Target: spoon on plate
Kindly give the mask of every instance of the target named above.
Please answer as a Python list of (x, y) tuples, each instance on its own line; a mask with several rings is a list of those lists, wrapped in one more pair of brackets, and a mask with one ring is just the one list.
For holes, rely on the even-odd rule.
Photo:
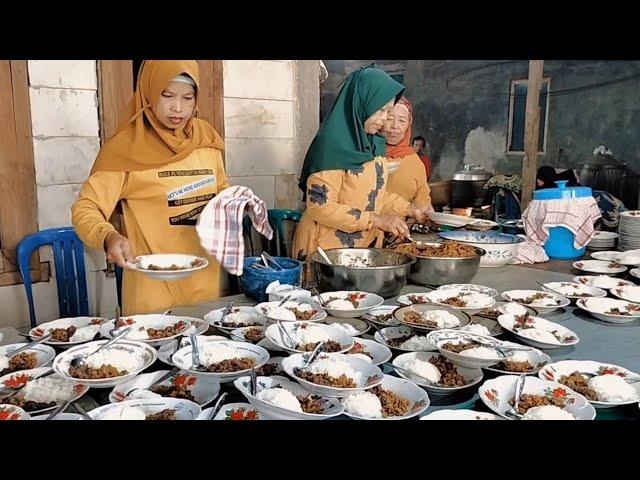
[(401, 373), (408, 378), (415, 377), (419, 378), (421, 381), (430, 385), (437, 385), (437, 383), (431, 381), (412, 371), (410, 371), (406, 369), (395, 364), (392, 364), (392, 367), (396, 370)]
[(285, 327), (281, 324), (283, 323), (279, 321), (277, 321), (278, 328), (281, 333), (281, 338), (283, 341), (283, 343), (288, 343), (287, 347), (291, 349), (295, 349), (296, 345), (296, 344)]
[(123, 337), (124, 337), (131, 331), (131, 327), (127, 327), (116, 334), (112, 339), (108, 341), (92, 352), (88, 354), (78, 356), (72, 359), (69, 366), (76, 368), (87, 362), (86, 361), (89, 357), (103, 350), (108, 348), (113, 345), (117, 342)]
[(29, 349), (34, 346), (43, 342), (44, 342), (49, 339), (52, 335), (51, 333), (48, 334), (40, 338), (39, 339), (29, 343), (22, 346), (17, 349), (7, 353), (6, 357), (11, 358), (19, 353)]
[(202, 365), (200, 360), (198, 344), (197, 336), (194, 332), (190, 335), (191, 345), (192, 361), (191, 370), (202, 372), (208, 372), (208, 369), (203, 366)]
[(514, 404), (510, 409), (505, 411), (505, 416), (512, 419), (523, 420), (521, 419), (525, 416), (519, 412), (518, 407), (519, 402), (524, 389), (525, 384), (527, 375), (522, 373), (518, 378), (516, 382), (515, 391)]
[(317, 297), (319, 302), (322, 307), (327, 307), (327, 305), (322, 297), (316, 287), (314, 287), (313, 286), (312, 291), (316, 297)]
[(228, 394), (229, 393), (225, 392), (221, 394), (213, 408), (212, 408), (210, 420), (214, 420), (218, 412), (222, 406), (222, 402)]
[(306, 370), (313, 362), (324, 350), (325, 346), (325, 342), (321, 340), (316, 346), (312, 352), (305, 360), (301, 368), (301, 370)]

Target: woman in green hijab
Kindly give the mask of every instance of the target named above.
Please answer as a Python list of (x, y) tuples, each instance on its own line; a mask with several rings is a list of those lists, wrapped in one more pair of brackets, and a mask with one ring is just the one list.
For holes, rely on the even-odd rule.
[(294, 255), (302, 260), (319, 248), (354, 248), (381, 247), (384, 231), (399, 237), (409, 236), (409, 230), (403, 218), (409, 216), (421, 222), (426, 220), (427, 207), (412, 205), (397, 195), (386, 192), (388, 173), (385, 159), (386, 141), (380, 133), (389, 112), (403, 93), (404, 87), (386, 73), (373, 65), (361, 69), (349, 75), (331, 110), (325, 119), (307, 153), (303, 167), (299, 186), (304, 192), (307, 208), (296, 231), (294, 242)]

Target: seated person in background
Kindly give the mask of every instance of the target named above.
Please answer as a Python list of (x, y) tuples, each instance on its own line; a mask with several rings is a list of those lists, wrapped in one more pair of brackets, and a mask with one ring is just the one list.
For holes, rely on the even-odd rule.
[(425, 138), (421, 136), (417, 136), (413, 138), (412, 145), (418, 156), (423, 163), (424, 164), (428, 181), (431, 177), (432, 173), (432, 163), (428, 155), (424, 151), (426, 144)]
[(567, 169), (559, 173), (557, 171), (554, 167), (548, 166), (541, 166), (537, 172), (536, 189), (551, 188), (557, 188), (556, 181), (567, 181), (567, 187), (571, 187), (580, 186), (573, 169)]
[(557, 188), (555, 182), (557, 178), (556, 172), (554, 168), (550, 166), (543, 166), (538, 169), (536, 179), (536, 190), (540, 189), (551, 188)]

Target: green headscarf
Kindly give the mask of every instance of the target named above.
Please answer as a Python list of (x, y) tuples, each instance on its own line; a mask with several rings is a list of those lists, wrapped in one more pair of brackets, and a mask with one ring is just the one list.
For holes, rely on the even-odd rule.
[(317, 172), (329, 170), (350, 170), (368, 162), (376, 156), (384, 156), (386, 152), (386, 143), (383, 136), (366, 134), (363, 122), (393, 99), (397, 102), (404, 92), (405, 87), (375, 65), (371, 65), (350, 73), (331, 110), (322, 124), (306, 155), (299, 184), (300, 189), (306, 193), (306, 183), (309, 176)]

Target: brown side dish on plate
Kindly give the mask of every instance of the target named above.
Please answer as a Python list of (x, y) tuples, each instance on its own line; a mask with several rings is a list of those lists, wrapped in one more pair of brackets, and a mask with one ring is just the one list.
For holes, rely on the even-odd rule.
[(165, 409), (153, 414), (147, 415), (145, 420), (176, 420), (176, 413), (177, 413), (175, 409)]
[[(544, 406), (555, 406), (561, 408), (565, 408), (565, 400), (562, 398), (550, 397), (539, 395), (526, 394), (522, 393), (518, 406), (518, 412), (521, 414), (525, 414), (530, 408)], [(512, 405), (516, 402), (514, 397), (508, 402)]]
[(496, 319), (503, 314), (497, 309), (493, 308), (488, 308), (480, 312), (480, 314), (485, 316), (494, 318), (495, 319)]
[(410, 295), (406, 298), (413, 304), (424, 304), (429, 303), (425, 296), (419, 295)]
[(268, 363), (256, 369), (256, 376), (264, 376), (281, 375), (283, 372), (279, 364), (275, 363)]
[(467, 383), (464, 378), (459, 372), (454, 364), (441, 355), (437, 355), (429, 359), (429, 362), (435, 366), (439, 371), (441, 375), (440, 382), (437, 384), (446, 387), (460, 387), (466, 385)]
[(364, 345), (360, 343), (356, 342), (355, 341), (354, 345), (351, 350), (348, 351), (347, 354), (362, 354), (367, 356), (373, 360), (373, 356), (366, 350)]
[(318, 312), (315, 310), (305, 311), (301, 311), (294, 307), (288, 307), (287, 309), (294, 313), (294, 316), (295, 314), (297, 320), (300, 320), (307, 321), (314, 317)]
[[(186, 270), (192, 268), (196, 268), (205, 265), (206, 261), (199, 259), (194, 259), (190, 264), (190, 266), (182, 266), (174, 264), (168, 267), (162, 267), (152, 264), (149, 265), (145, 270), (156, 271), (173, 271)], [(143, 269), (143, 266), (137, 267)]]
[(253, 322), (245, 323), (229, 322), (225, 322), (221, 325), (227, 328), (240, 328), (250, 326), (261, 326), (263, 325), (259, 322), (255, 321)]
[(537, 368), (543, 366), (541, 365), (533, 366), (529, 361), (519, 362), (506, 360), (498, 363), (493, 368), (504, 371), (518, 373), (530, 373), (536, 370)]
[(69, 342), (71, 337), (74, 335), (77, 329), (74, 325), (66, 328), (60, 328), (52, 329), (51, 332), (52, 336), (51, 339), (60, 342)]
[(436, 322), (429, 320), (424, 319), (420, 313), (413, 311), (407, 311), (404, 316), (404, 321), (411, 324), (418, 325), (431, 328), (437, 328), (438, 326)]
[(227, 373), (240, 371), (249, 369), (255, 366), (256, 361), (252, 358), (235, 358), (225, 360), (212, 364), (207, 368), (209, 372), (218, 373)]
[(407, 334), (402, 336), (393, 338), (388, 337), (387, 344), (388, 345), (392, 347), (398, 347), (406, 341), (412, 338), (417, 335), (411, 334)]
[(459, 297), (451, 297), (444, 300), (437, 302), (439, 303), (452, 306), (455, 307), (462, 308), (466, 306), (467, 302), (461, 298)]
[(259, 328), (250, 328), (244, 331), (244, 338), (248, 341), (255, 344), (256, 343), (260, 342), (261, 340), (265, 338), (265, 336), (263, 330)]
[(27, 412), (32, 412), (49, 408), (53, 407), (57, 404), (54, 402), (38, 402), (27, 400), (23, 398), (18, 394), (6, 400), (7, 403), (17, 406), (21, 408)]
[(152, 388), (151, 391), (164, 397), (168, 397), (184, 399), (189, 400), (195, 402), (195, 399), (190, 389), (185, 385), (160, 385)]
[(294, 370), (295, 375), (302, 379), (315, 384), (337, 388), (355, 388), (357, 386), (353, 379), (343, 374), (336, 378), (332, 377), (325, 373), (319, 374), (310, 372), (306, 370), (304, 371), (296, 367)]
[(36, 368), (38, 363), (37, 356), (36, 352), (22, 352), (13, 356), (9, 361), (9, 366), (0, 372), (0, 376), (1, 376), (18, 371)]
[(392, 312), (387, 314), (373, 315), (372, 316), (377, 322), (386, 324), (393, 316)]
[(634, 314), (640, 313), (640, 306), (630, 305), (628, 305), (625, 310), (621, 310), (620, 308), (616, 307), (612, 308), (605, 312), (604, 311), (605, 314), (614, 315), (631, 316)]
[[(325, 346), (324, 351), (330, 353), (334, 352), (338, 352), (342, 350), (342, 346), (337, 342), (333, 340), (325, 340)], [(309, 352), (313, 351), (320, 342), (314, 342), (316, 343), (298, 344), (296, 347), (297, 350)]]
[(402, 244), (392, 249), (398, 252), (409, 254), (419, 257), (434, 258), (469, 258), (478, 256), (476, 249), (472, 246), (453, 241), (449, 241), (437, 246), (424, 244), (415, 242)]
[(565, 385), (576, 392), (581, 394), (590, 400), (595, 401), (599, 400), (597, 395), (595, 391), (588, 387), (588, 382), (586, 378), (578, 372), (576, 371), (567, 376), (567, 375), (560, 376), (559, 383)]
[(370, 391), (378, 397), (382, 406), (382, 413), (383, 417), (393, 417), (406, 415), (410, 410), (411, 406), (411, 402), (389, 390), (384, 389), (379, 385), (370, 390)]
[[(548, 299), (552, 300), (555, 298), (548, 294), (539, 292), (529, 297), (523, 298), (512, 298), (511, 301), (524, 304), (530, 304), (537, 300), (544, 299)], [(561, 300), (554, 300), (554, 304), (559, 305), (562, 303)]]
[(78, 367), (69, 366), (69, 375), (75, 378), (86, 379), (101, 379), (112, 378), (120, 376), (127, 375), (129, 372), (125, 370), (118, 370), (114, 365), (103, 365), (98, 368), (92, 368), (85, 365), (81, 365)]
[(301, 405), (303, 412), (309, 414), (321, 414), (325, 411), (324, 402), (321, 397), (314, 395), (310, 394), (306, 396), (301, 395), (297, 397)]
[(478, 343), (474, 342), (462, 343), (456, 344), (449, 342), (442, 346), (443, 349), (450, 351), (454, 353), (459, 353), (465, 350), (481, 347), (482, 345)]
[(149, 328), (146, 329), (149, 338), (153, 340), (165, 338), (177, 335), (185, 329), (187, 325), (187, 323), (181, 320), (180, 321), (163, 329), (159, 329)]

